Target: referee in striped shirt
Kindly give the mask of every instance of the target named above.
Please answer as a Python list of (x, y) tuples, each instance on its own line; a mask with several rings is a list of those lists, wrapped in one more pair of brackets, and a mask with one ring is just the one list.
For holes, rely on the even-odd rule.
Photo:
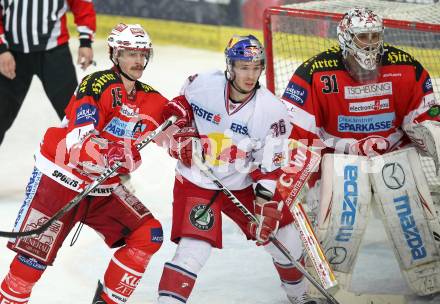
[(69, 8), (72, 11), (79, 35), (80, 44), (78, 52), (78, 62), (84, 70), (93, 62), (93, 52), (91, 46), (96, 26), (96, 15), (92, 0), (0, 0), (0, 103), (1, 107), (0, 116), (0, 144), (3, 140), (5, 132), (9, 129), (17, 115), (30, 86), (33, 75), (37, 75), (40, 79), (48, 97), (61, 120), (64, 115), (64, 110), (77, 85), (76, 74), (68, 44), (69, 36), (66, 24), (66, 12)]

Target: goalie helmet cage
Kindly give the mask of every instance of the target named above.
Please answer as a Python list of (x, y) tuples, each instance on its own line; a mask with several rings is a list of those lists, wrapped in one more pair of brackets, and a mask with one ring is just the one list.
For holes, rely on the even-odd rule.
[[(264, 11), (264, 37), (267, 55), (266, 81), (268, 89), (277, 95), (281, 96), (293, 73), (301, 63), (319, 53), (324, 51), (333, 46), (338, 46), (336, 35), (336, 27), (345, 12), (354, 7), (359, 7), (359, 1), (347, 0), (311, 1), (269, 8)], [(424, 4), (400, 3), (387, 1), (371, 0), (365, 2), (367, 6), (384, 18), (385, 34), (385, 42), (402, 49), (412, 55), (427, 69), (430, 74), (436, 98), (440, 98), (440, 3), (430, 5)], [(403, 61), (409, 59), (395, 57), (396, 61)]]

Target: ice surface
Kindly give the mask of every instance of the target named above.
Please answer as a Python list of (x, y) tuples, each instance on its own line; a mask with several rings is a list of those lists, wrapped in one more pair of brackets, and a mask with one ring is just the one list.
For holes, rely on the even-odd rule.
[[(276, 304), (287, 303), (270, 258), (262, 249), (245, 240), (238, 228), (228, 220), (224, 220), (224, 250), (214, 250), (207, 264), (200, 274), (189, 303), (200, 304), (264, 304)], [(46, 128), (59, 124), (56, 115), (45, 95), (39, 79), (35, 78), (21, 110), (14, 124), (6, 136), (0, 151), (1, 170), (0, 179), (0, 230), (9, 230), (12, 226), (17, 212), (20, 206), (26, 184), (33, 167), (33, 155)], [(82, 303), (91, 303), (96, 286), (97, 280), (101, 278), (111, 255), (104, 243), (93, 230), (84, 227), (78, 240), (73, 247), (69, 247), (72, 233), (66, 240), (58, 255), (54, 267), (48, 268), (40, 281), (34, 288), (31, 303), (59, 304)], [(171, 201), (175, 162), (161, 149), (150, 145), (142, 152), (143, 164), (139, 170), (133, 174), (132, 181), (137, 190), (136, 194), (163, 224), (165, 241), (161, 249), (152, 259), (145, 275), (129, 303), (154, 303), (158, 284), (164, 262), (169, 261), (174, 253), (175, 245), (169, 241), (171, 221)], [(361, 292), (409, 293), (401, 276), (380, 222), (372, 217), (354, 275), (354, 290)], [(153, 60), (148, 67), (142, 80), (150, 84), (168, 98), (178, 95), (179, 90), (186, 77), (201, 71), (218, 68), (224, 69), (224, 54), (171, 46), (156, 46)], [(106, 47), (103, 41), (97, 41), (94, 46), (97, 66), (87, 70), (87, 73), (110, 67)], [(0, 279), (5, 275), (14, 254), (5, 247), (6, 239), (0, 239)], [(75, 58), (77, 44), (71, 44)], [(82, 77), (86, 74), (78, 69), (78, 76)]]

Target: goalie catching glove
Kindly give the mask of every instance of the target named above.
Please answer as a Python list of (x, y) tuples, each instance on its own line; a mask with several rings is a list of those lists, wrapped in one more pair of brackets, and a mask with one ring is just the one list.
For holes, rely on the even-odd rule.
[(192, 127), (184, 127), (176, 132), (173, 136), (169, 149), (169, 153), (172, 157), (177, 159), (181, 161), (185, 166), (190, 167), (192, 163), (192, 156), (194, 152), (198, 153), (203, 159), (203, 151), (196, 151), (200, 150), (201, 145), (194, 142), (196, 141), (200, 141), (200, 138), (196, 128)]

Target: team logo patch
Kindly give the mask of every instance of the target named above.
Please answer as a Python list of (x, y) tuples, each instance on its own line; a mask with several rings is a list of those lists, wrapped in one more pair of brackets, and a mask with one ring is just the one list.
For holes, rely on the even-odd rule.
[(283, 152), (278, 152), (280, 153), (275, 153), (273, 157), (272, 161), (275, 166), (281, 166), (285, 159), (284, 154)]
[(423, 86), (423, 90), (425, 94), (426, 93), (429, 92), (433, 90), (432, 81), (430, 77), (428, 75), (424, 82)]
[(428, 115), (432, 117), (435, 117), (440, 115), (440, 107), (439, 105), (435, 105), (431, 107), (428, 111)]
[(290, 100), (301, 105), (303, 105), (305, 102), (307, 98), (308, 93), (307, 90), (293, 82), (289, 82), (289, 83), (283, 95), (283, 98), (286, 99)]
[(190, 215), (190, 221), (192, 225), (200, 230), (207, 231), (211, 229), (213, 227), (214, 223), (214, 216), (213, 212), (211, 208), (208, 208), (205, 212), (206, 206), (207, 205), (202, 204), (194, 206), (191, 210)]
[[(49, 228), (44, 232), (35, 237), (24, 237), (19, 239), (15, 247), (26, 253), (43, 261), (48, 261), (51, 252), (62, 229), (63, 225), (62, 221), (56, 221), (51, 224)], [(32, 209), (29, 214), (28, 218), (24, 224), (24, 229), (21, 231), (26, 231), (33, 230), (38, 228), (48, 221), (49, 217), (42, 213), (34, 209)]]
[(90, 104), (82, 104), (76, 111), (76, 116), (75, 125), (83, 124), (89, 122), (93, 122), (94, 125), (96, 125), (98, 121), (98, 111), (96, 107)]

